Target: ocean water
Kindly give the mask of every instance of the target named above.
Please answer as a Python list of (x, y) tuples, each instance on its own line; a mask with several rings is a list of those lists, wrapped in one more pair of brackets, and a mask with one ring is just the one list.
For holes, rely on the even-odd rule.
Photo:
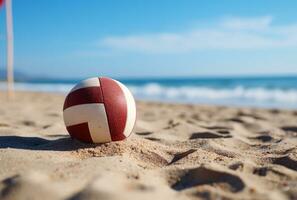
[[(159, 78), (150, 79), (146, 78), (138, 79), (118, 79), (122, 82), (132, 91), (136, 99), (183, 103), (208, 104), (242, 106), (277, 108), (297, 108), (297, 76), (288, 76), (286, 77), (265, 77), (239, 78), (233, 77), (227, 78)], [(79, 80), (36, 80), (16, 83), (16, 90), (42, 91), (45, 92), (58, 92), (67, 93)], [(5, 83), (0, 83), (0, 89), (5, 89)]]

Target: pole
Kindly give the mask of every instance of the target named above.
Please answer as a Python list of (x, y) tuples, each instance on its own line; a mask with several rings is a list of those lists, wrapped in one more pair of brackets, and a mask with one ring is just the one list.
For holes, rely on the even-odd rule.
[(14, 57), (13, 42), (13, 28), (12, 9), (12, 0), (7, 0), (5, 1), (6, 13), (6, 20), (7, 40), (7, 90), (8, 98), (11, 99), (14, 97), (14, 81), (13, 62)]

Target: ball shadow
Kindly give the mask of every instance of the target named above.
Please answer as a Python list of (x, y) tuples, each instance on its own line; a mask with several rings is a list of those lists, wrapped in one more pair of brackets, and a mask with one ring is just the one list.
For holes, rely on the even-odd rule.
[(32, 150), (39, 150), (60, 151), (69, 151), (78, 149), (82, 148), (86, 148), (98, 146), (99, 145), (93, 144), (91, 144), (83, 143), (69, 137), (65, 137), (56, 139), (48, 139), (37, 137), (33, 137), (13, 136), (0, 136), (0, 149), (11, 148), (17, 149)]

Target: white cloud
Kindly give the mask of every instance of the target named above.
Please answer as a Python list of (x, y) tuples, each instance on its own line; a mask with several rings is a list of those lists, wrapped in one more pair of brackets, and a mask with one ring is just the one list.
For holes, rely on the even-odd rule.
[(182, 53), (208, 49), (251, 49), (268, 48), (291, 47), (297, 47), (297, 24), (283, 25), (273, 25), (272, 22), (273, 18), (270, 16), (263, 16), (265, 17), (249, 18), (225, 18), (220, 20), (213, 26), (206, 28), (196, 28), (188, 31), (177, 33), (158, 33), (138, 35), (118, 36), (111, 36), (104, 38), (99, 41), (99, 46), (113, 51), (130, 52), (136, 52), (156, 54), (167, 53)]
[(271, 25), (273, 19), (272, 16), (262, 16), (264, 17), (245, 18), (227, 18), (223, 20), (222, 21), (221, 23), (222, 27), (233, 29), (250, 30), (263, 30), (267, 28)]

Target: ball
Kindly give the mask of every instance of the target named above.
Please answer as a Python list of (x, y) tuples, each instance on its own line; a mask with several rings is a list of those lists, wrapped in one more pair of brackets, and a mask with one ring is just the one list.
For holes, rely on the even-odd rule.
[(128, 88), (121, 83), (113, 79), (105, 77), (94, 77), (82, 81), (72, 88), (65, 100), (63, 110), (63, 115), (65, 126), (71, 137), (87, 143), (105, 143), (113, 141), (119, 141), (128, 137), (132, 132), (136, 119), (136, 107), (134, 98)]

